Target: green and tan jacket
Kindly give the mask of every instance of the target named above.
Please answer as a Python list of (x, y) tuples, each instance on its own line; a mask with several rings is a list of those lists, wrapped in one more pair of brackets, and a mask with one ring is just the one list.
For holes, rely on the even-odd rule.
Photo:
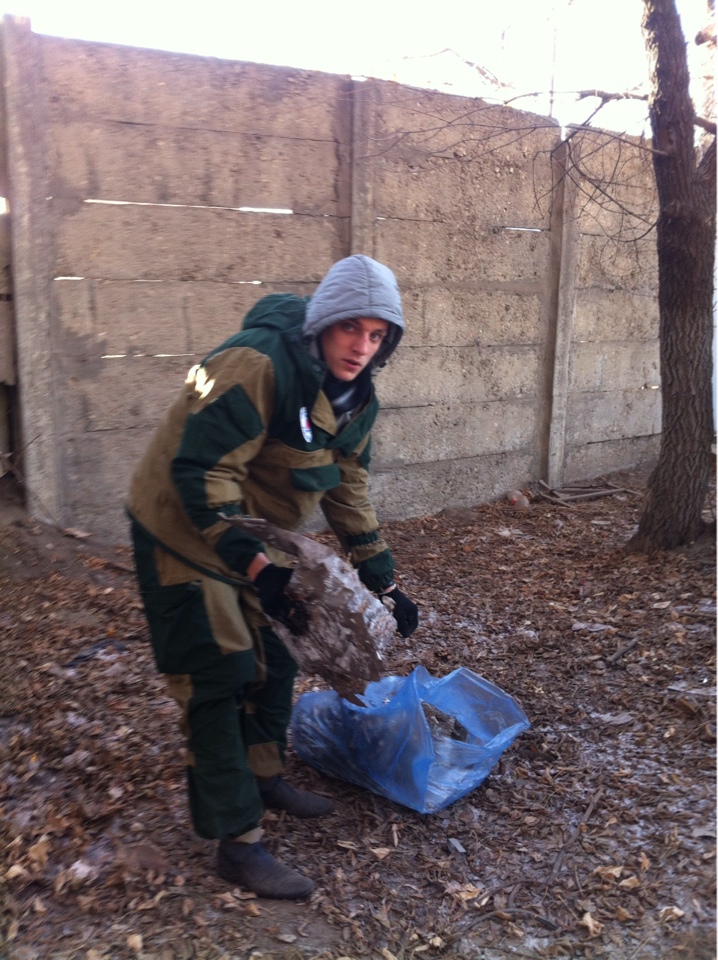
[(306, 348), (303, 337), (307, 300), (288, 294), (266, 296), (250, 311), (241, 330), (190, 371), (182, 391), (158, 428), (132, 479), (128, 507), (131, 518), (170, 553), (198, 571), (217, 579), (240, 583), (250, 561), (263, 546), (220, 519), (218, 513), (240, 513), (262, 518), (293, 531), (307, 520), (318, 504), (366, 586), (378, 592), (393, 581), (394, 560), (379, 534), (376, 514), (368, 499), (369, 436), (379, 408), (372, 385), (369, 399), (340, 431), (322, 385), (327, 366)]

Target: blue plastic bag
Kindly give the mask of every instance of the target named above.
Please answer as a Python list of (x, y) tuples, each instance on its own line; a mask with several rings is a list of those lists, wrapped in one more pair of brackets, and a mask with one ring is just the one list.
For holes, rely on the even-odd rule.
[[(501, 689), (466, 668), (460, 668), (441, 679), (433, 679), (421, 665), (407, 677), (390, 676), (367, 685), (360, 707), (342, 698), (334, 691), (301, 694), (292, 715), (293, 748), (302, 760), (327, 775), (340, 778), (421, 813), (437, 812), (473, 790), (481, 783), (516, 737), (531, 726), (519, 704)], [(466, 731), (466, 742), (431, 730), (422, 702), (459, 721)]]

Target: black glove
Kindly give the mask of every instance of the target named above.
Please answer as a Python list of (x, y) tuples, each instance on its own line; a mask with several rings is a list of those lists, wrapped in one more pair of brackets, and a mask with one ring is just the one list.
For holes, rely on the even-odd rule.
[(388, 592), (385, 592), (382, 597), (390, 599), (394, 603), (392, 613), (397, 623), (397, 629), (403, 638), (407, 638), (417, 629), (419, 617), (417, 606), (402, 592), (395, 587)]
[(261, 607), (267, 616), (280, 622), (295, 636), (300, 636), (306, 633), (309, 621), (309, 617), (306, 608), (302, 602), (288, 595), (286, 588), (292, 576), (292, 569), (278, 566), (270, 563), (263, 568), (254, 580), (253, 585), (257, 591)]

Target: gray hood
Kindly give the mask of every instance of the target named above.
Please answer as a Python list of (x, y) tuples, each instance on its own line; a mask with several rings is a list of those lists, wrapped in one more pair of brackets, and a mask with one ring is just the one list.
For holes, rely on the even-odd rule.
[(373, 367), (383, 366), (400, 341), (405, 327), (402, 312), (401, 297), (395, 276), (388, 267), (364, 255), (353, 255), (335, 263), (322, 280), (307, 306), (303, 330), (306, 337), (315, 344), (320, 333), (333, 324), (343, 319), (372, 318), (387, 320), (389, 324), (387, 335), (372, 362)]

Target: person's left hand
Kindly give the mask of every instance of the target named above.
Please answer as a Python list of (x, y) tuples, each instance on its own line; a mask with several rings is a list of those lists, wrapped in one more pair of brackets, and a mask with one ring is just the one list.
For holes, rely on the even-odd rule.
[(396, 621), (398, 630), (403, 638), (408, 638), (417, 628), (419, 619), (418, 608), (404, 593), (395, 586), (388, 591), (382, 594), (382, 596), (392, 601), (393, 605), (392, 613)]

